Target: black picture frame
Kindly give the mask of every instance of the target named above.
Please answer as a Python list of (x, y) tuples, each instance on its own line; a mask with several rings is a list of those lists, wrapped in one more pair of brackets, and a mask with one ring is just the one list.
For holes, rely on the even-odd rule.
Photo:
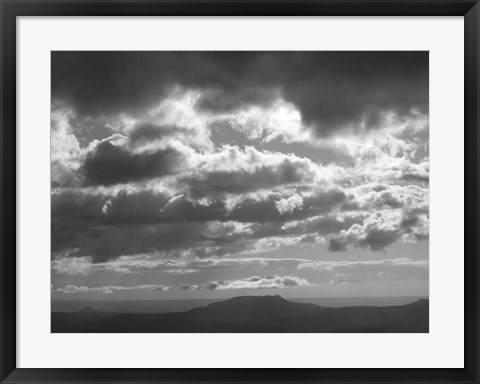
[[(2, 383), (157, 383), (177, 382), (190, 383), (263, 383), (267, 382), (352, 383), (479, 383), (479, 262), (478, 202), (479, 162), (479, 114), (480, 92), (479, 74), (480, 36), (480, 3), (472, 0), (369, 0), (258, 0), (184, 0), (180, 1), (166, 0), (95, 0), (30, 0), (24, 1), (0, 0), (1, 32), (1, 100), (0, 107), (1, 123), (0, 132), (1, 154), (1, 227), (0, 238), (1, 246), (0, 269), (1, 273), (0, 378)], [(215, 369), (29, 369), (16, 367), (16, 208), (16, 144), (16, 17), (21, 16), (155, 16), (460, 16), (464, 17), (465, 79), (465, 154), (465, 234), (465, 367), (461, 369)], [(457, 353), (446, 348), (445, 353)]]

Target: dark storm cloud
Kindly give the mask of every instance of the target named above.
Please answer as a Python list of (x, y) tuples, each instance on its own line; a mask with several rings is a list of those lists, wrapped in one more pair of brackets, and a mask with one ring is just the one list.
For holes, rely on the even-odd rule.
[(52, 219), (73, 223), (88, 223), (92, 225), (112, 226), (119, 225), (139, 225), (156, 224), (178, 222), (203, 222), (215, 220), (224, 220), (226, 211), (223, 203), (219, 201), (214, 201), (209, 206), (194, 204), (183, 197), (179, 197), (171, 201), (171, 197), (164, 194), (151, 191), (128, 192), (122, 191), (115, 195), (111, 196), (103, 194), (93, 194), (76, 190), (62, 190), (52, 195), (51, 201), (52, 209)]
[[(245, 200), (234, 208), (228, 215), (229, 219), (241, 222), (258, 222), (262, 223), (267, 222), (278, 222), (287, 221), (292, 219), (292, 214), (288, 214), (282, 215), (275, 206), (276, 199), (271, 195), (268, 199), (259, 201), (251, 200)], [(298, 210), (294, 215), (299, 215)]]
[(175, 150), (171, 149), (158, 150), (154, 152), (136, 153), (132, 153), (105, 140), (97, 146), (86, 158), (83, 167), (86, 185), (111, 185), (145, 180), (170, 174), (180, 160), (180, 156)]
[(376, 126), (384, 110), (391, 110), (401, 115), (408, 115), (413, 108), (426, 112), (428, 108), (428, 52), (377, 52), (56, 52), (52, 53), (52, 92), (54, 100), (62, 100), (72, 105), (79, 114), (100, 116), (122, 112), (137, 115), (166, 95), (176, 85), (202, 90), (202, 96), (197, 104), (197, 108), (215, 113), (235, 110), (248, 105), (269, 105), (281, 93), (286, 100), (295, 104), (300, 111), (304, 122), (313, 126), (317, 135), (325, 136), (340, 128), (363, 121), (369, 126)]
[(328, 250), (332, 252), (344, 252), (347, 250), (346, 247), (346, 242), (341, 239), (333, 238), (332, 237), (329, 241)]
[(247, 105), (262, 105), (267, 106), (274, 100), (275, 94), (274, 89), (256, 88), (241, 90), (240, 86), (232, 91), (218, 88), (211, 90), (207, 90), (200, 98), (196, 106), (201, 110), (206, 110), (215, 113), (232, 112), (241, 108)]
[(155, 140), (161, 139), (165, 137), (171, 136), (175, 131), (179, 129), (178, 127), (160, 127), (152, 124), (143, 124), (136, 127), (130, 132), (129, 139), (131, 144), (134, 145), (140, 144), (149, 143)]
[(192, 176), (180, 182), (186, 185), (189, 192), (192, 197), (197, 198), (208, 196), (220, 196), (226, 193), (235, 194), (241, 194), (258, 190), (303, 182), (310, 182), (313, 175), (309, 174), (304, 165), (300, 163), (294, 163), (286, 160), (277, 166), (263, 166), (251, 172), (233, 169), (232, 171), (213, 171), (202, 174)]
[(51, 242), (52, 258), (55, 253), (75, 249), (81, 248), (85, 241), (85, 233), (87, 230), (86, 226), (77, 222), (72, 222), (59, 220), (52, 218), (51, 225)]
[[(224, 201), (214, 200), (208, 205), (195, 204), (182, 195), (173, 197), (151, 191), (127, 192), (123, 191), (111, 196), (103, 193), (92, 194), (85, 190), (65, 189), (52, 193), (52, 250), (54, 254), (68, 252), (68, 256), (92, 256), (94, 263), (114, 259), (120, 256), (163, 251), (175, 251), (195, 248), (198, 257), (219, 256), (237, 253), (252, 247), (252, 241), (273, 236), (299, 236), (299, 243), (314, 243), (317, 239), (316, 235), (347, 228), (353, 220), (337, 219), (333, 214), (309, 220), (307, 224), (299, 224), (287, 230), (282, 229), (282, 225), (292, 220), (302, 220), (308, 218), (315, 211), (310, 204), (296, 211), (281, 214), (274, 203), (279, 199), (273, 195), (266, 200), (260, 201), (246, 200), (230, 211), (226, 209)], [(320, 193), (314, 198), (318, 201), (328, 201), (336, 192), (326, 191), (324, 200), (319, 200)], [(326, 210), (325, 204), (318, 209)]]
[[(116, 52), (52, 52), (52, 86), (53, 98), (67, 101), (73, 105), (80, 114), (95, 115), (123, 112), (137, 114), (161, 98), (174, 86), (178, 84), (190, 87), (209, 88), (208, 98), (214, 98), (216, 92), (224, 92), (230, 95), (231, 101), (225, 105), (233, 103), (233, 99), (244, 93), (245, 89), (240, 85), (242, 81), (248, 80), (250, 74), (254, 72), (258, 54), (242, 52), (227, 54), (214, 52)], [(250, 91), (244, 99), (252, 98), (259, 101)]]
[(213, 201), (208, 205), (195, 204), (188, 200), (184, 196), (167, 205), (162, 212), (162, 220), (169, 222), (202, 222), (218, 220), (225, 220), (225, 214), (226, 212), (225, 205), (222, 201), (216, 200)]
[[(110, 195), (99, 193), (93, 194), (86, 191), (71, 189), (64, 189), (52, 194), (51, 205), (52, 219), (75, 223), (107, 226), (124, 225), (140, 225), (169, 223), (221, 221), (235, 221), (247, 223), (279, 223), (304, 219), (320, 212), (327, 213), (341, 202), (342, 193), (335, 190), (316, 193), (311, 199), (307, 199), (303, 207), (291, 212), (280, 213), (276, 206), (277, 196), (271, 195), (264, 200), (258, 201), (247, 199), (236, 206), (231, 211), (227, 210), (225, 201), (218, 199), (214, 199), (207, 205), (194, 203), (182, 195), (172, 197), (164, 194), (146, 190), (135, 192), (121, 191), (114, 195)], [(332, 222), (329, 216), (324, 216), (329, 218), (315, 219), (309, 222), (309, 229), (320, 232), (331, 226), (342, 229), (351, 222), (347, 219), (343, 224), (339, 221)]]
[(411, 226), (415, 226), (419, 221), (419, 217), (415, 215), (410, 215), (412, 216), (407, 216), (403, 218), (400, 224), (401, 228), (407, 229), (413, 227)]
[(360, 247), (373, 252), (377, 252), (383, 250), (388, 246), (399, 240), (403, 232), (399, 230), (388, 230), (373, 228), (367, 232), (365, 236), (359, 239), (354, 240), (345, 238), (346, 237), (333, 238), (329, 240), (328, 250), (332, 252), (346, 252), (348, 243), (353, 241), (356, 246)]
[(325, 191), (320, 189), (318, 189), (313, 195), (305, 199), (304, 200), (304, 206), (309, 210), (316, 213), (321, 212), (327, 212), (331, 210), (331, 208), (336, 206), (346, 201), (347, 197), (343, 191), (334, 189)]
[[(117, 226), (71, 226), (62, 223), (57, 228), (52, 223), (52, 240), (56, 239), (55, 244), (52, 248), (53, 252), (70, 251), (70, 256), (91, 256), (94, 263), (111, 260), (123, 255), (134, 255), (156, 251), (172, 251), (192, 247), (199, 244), (203, 239), (202, 232), (204, 228), (203, 224), (189, 223), (174, 223), (157, 225)], [(75, 248), (71, 249), (73, 244)]]
[(367, 233), (366, 237), (358, 242), (358, 245), (373, 252), (376, 252), (384, 249), (398, 240), (402, 234), (402, 232), (397, 230), (390, 230), (372, 229)]
[(299, 107), (304, 121), (315, 125), (316, 134), (324, 136), (337, 128), (364, 120), (367, 127), (376, 127), (383, 111), (392, 110), (400, 115), (409, 115), (411, 107), (426, 112), (428, 105), (428, 52), (329, 52), (328, 54), (320, 53), (312, 61), (307, 54), (299, 56), (296, 61), (299, 71), (295, 80), (285, 88), (285, 97)]
[[(247, 199), (235, 207), (228, 216), (232, 220), (243, 222), (286, 222), (294, 220), (301, 220), (323, 213), (325, 214), (329, 212), (342, 202), (345, 197), (343, 192), (334, 190), (330, 191), (319, 191), (312, 196), (305, 199), (302, 207), (289, 212), (285, 212), (281, 213), (278, 209), (276, 204), (279, 200), (277, 196), (271, 195), (267, 199), (258, 201)], [(315, 219), (306, 224), (302, 223), (297, 225), (308, 232), (328, 233), (335, 228), (343, 229), (345, 224), (335, 220), (332, 221), (330, 216), (322, 216), (322, 218)], [(347, 220), (346, 225), (350, 224)], [(309, 227), (306, 229), (302, 226)]]
[(63, 190), (59, 192), (51, 195), (51, 214), (52, 220), (64, 220), (71, 223), (76, 222), (89, 222), (98, 220), (98, 218), (102, 216), (102, 209), (108, 199), (107, 197), (100, 194), (91, 194), (73, 190)]

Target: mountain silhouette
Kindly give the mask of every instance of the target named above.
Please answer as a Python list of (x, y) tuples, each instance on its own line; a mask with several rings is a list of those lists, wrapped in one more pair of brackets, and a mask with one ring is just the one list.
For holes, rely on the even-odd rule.
[(89, 306), (87, 306), (75, 312), (77, 313), (86, 314), (95, 313), (99, 313), (99, 311)]
[(394, 306), (381, 306), (324, 307), (309, 303), (300, 303), (288, 301), (278, 296), (242, 296), (210, 304), (204, 307), (195, 308), (186, 312), (166, 313), (107, 313), (99, 312), (88, 306), (79, 311), (70, 313), (52, 312), (52, 332), (125, 333), (150, 333), (203, 332), (216, 333), (220, 332), (275, 333), (390, 333), (424, 333), (429, 331), (429, 300), (421, 299), (409, 304)]
[(321, 307), (313, 304), (305, 303), (297, 303), (288, 301), (277, 295), (275, 296), (241, 296), (217, 303), (213, 303), (205, 307), (194, 308), (188, 312), (188, 315), (196, 320), (207, 321), (217, 321), (220, 319), (223, 321), (248, 321), (264, 319), (269, 319), (286, 316), (293, 316), (316, 313)]

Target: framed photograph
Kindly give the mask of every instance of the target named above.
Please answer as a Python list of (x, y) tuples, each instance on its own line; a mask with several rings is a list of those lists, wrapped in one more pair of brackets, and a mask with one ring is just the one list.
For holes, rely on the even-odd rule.
[(1, 310), (1, 383), (80, 382), (230, 382), (479, 383), (478, 212), (478, 170), (480, 6), (477, 1), (369, 1), (247, 2), (221, 1), (169, 2), (26, 1), (1, 1), (1, 141), (2, 145)]

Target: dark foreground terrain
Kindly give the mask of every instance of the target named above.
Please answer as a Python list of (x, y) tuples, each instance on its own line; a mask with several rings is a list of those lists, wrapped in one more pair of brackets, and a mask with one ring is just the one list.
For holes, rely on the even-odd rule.
[(52, 333), (168, 333), (213, 332), (279, 333), (283, 332), (302, 333), (361, 333), (365, 332), (380, 333), (426, 333), (429, 329), (429, 302), (425, 298), (406, 305), (382, 307), (368, 306), (333, 308), (319, 306), (314, 304), (290, 302), (279, 296), (241, 296), (190, 310), (186, 312), (168, 313), (103, 313), (88, 307), (76, 312), (68, 313), (52, 312)]

